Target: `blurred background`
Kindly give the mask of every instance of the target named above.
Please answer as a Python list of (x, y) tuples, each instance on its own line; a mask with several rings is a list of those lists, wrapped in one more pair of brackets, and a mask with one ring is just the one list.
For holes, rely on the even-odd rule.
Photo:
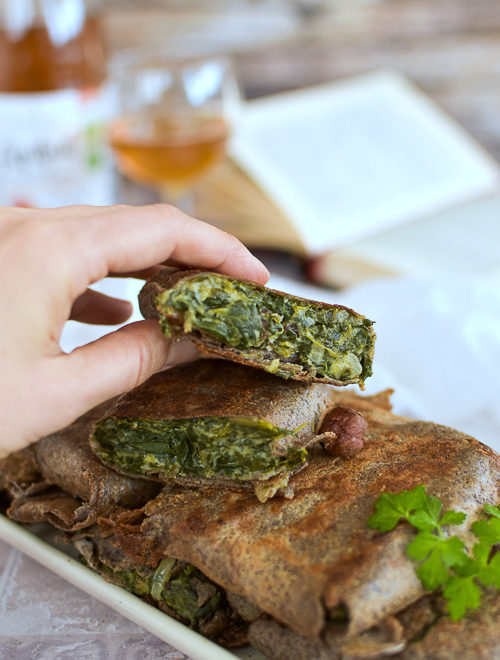
[[(397, 70), (406, 75), (453, 117), (496, 158), (500, 157), (500, 52), (500, 12), (495, 0), (352, 0), (146, 0), (139, 2), (132, 0), (0, 0), (3, 33), (0, 42), (0, 91), (40, 91), (54, 87), (81, 86), (103, 82), (106, 76), (97, 46), (100, 37), (105, 48), (107, 68), (117, 52), (130, 47), (156, 47), (187, 56), (221, 53), (230, 55), (243, 96), (247, 99), (331, 81), (380, 68)], [(55, 67), (66, 66), (65, 79), (40, 81), (31, 88), (27, 56), (29, 52), (40, 59), (51, 57)], [(40, 42), (38, 49), (28, 50), (34, 42), (22, 42), (21, 31), (43, 24), (62, 38), (52, 54)], [(69, 76), (67, 68), (70, 57), (74, 59), (77, 48), (69, 49), (68, 43), (80, 46), (79, 58), (86, 58), (84, 75)], [(86, 8), (89, 21), (98, 18), (100, 34), (90, 21), (80, 36), (75, 25)], [(5, 73), (13, 69), (18, 78), (26, 77), (23, 87)], [(6, 203), (6, 195), (0, 194), (0, 203)], [(0, 143), (8, 139), (0, 131)], [(64, 193), (60, 193), (61, 204), (66, 201)], [(7, 132), (7, 122), (3, 121), (3, 133)], [(107, 201), (105, 193), (95, 196)], [(26, 201), (21, 194), (18, 204)]]
[(189, 41), (196, 47), (232, 53), (237, 74), (246, 98), (328, 81), (380, 67), (396, 68), (409, 76), (459, 121), (496, 156), (500, 158), (500, 122), (498, 110), (500, 106), (500, 11), (496, 0), (275, 0), (161, 0), (136, 2), (132, 0), (101, 0), (104, 31), (110, 50), (147, 43), (164, 44), (167, 40)]
[[(108, 83), (113, 80), (113, 64), (124, 49), (142, 48), (159, 49), (171, 57), (229, 56), (243, 98), (250, 100), (281, 92), (339, 80), (379, 69), (396, 71), (406, 76), (453, 118), (496, 159), (500, 156), (500, 12), (495, 0), (274, 0), (89, 0), (0, 0), (0, 204), (47, 206), (76, 202), (101, 204), (118, 200), (140, 203), (162, 198), (157, 186), (137, 186), (137, 176), (129, 176), (116, 185), (116, 165), (107, 149), (109, 138), (103, 128), (122, 110)], [(236, 180), (235, 171), (220, 163), (226, 142), (191, 187), (189, 210), (239, 235), (252, 247), (272, 248), (273, 254), (262, 254), (280, 269), (300, 278), (308, 276), (327, 285), (342, 286), (359, 280), (358, 273), (340, 275), (326, 258), (310, 267), (308, 255), (292, 238), (293, 227), (277, 228), (278, 237), (254, 238), (247, 217), (237, 226), (224, 217), (219, 190), (226, 194)], [(237, 205), (259, 203), (258, 213), (276, 218), (274, 202), (239, 176)], [(401, 270), (378, 259), (365, 272), (378, 275)], [(342, 268), (366, 257), (366, 249), (362, 255), (338, 255)], [(238, 129), (238, 122), (233, 115), (228, 131), (232, 136)], [(130, 175), (129, 165), (118, 157), (119, 170)], [(274, 249), (287, 253), (276, 260)], [(69, 96), (76, 88), (80, 93), (78, 99)]]

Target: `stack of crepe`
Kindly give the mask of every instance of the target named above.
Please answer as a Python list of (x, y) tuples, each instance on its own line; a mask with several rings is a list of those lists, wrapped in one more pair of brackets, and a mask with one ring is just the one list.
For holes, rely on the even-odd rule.
[[(184, 318), (168, 321), (168, 333), (181, 336), (180, 327), (209, 352), (227, 359), (205, 359), (161, 373), (129, 393), (88, 413), (69, 427), (0, 462), (0, 487), (8, 496), (8, 516), (21, 523), (47, 521), (62, 531), (91, 568), (224, 646), (250, 644), (270, 658), (281, 660), (346, 660), (392, 656), (406, 659), (499, 658), (500, 599), (497, 591), (485, 589), (480, 609), (456, 623), (446, 616), (440, 594), (425, 592), (405, 549), (414, 532), (404, 524), (383, 535), (366, 525), (381, 492), (398, 492), (423, 484), (446, 508), (467, 512), (467, 519), (458, 532), (468, 548), (474, 542), (469, 526), (482, 515), (484, 504), (498, 504), (500, 497), (500, 456), (471, 437), (440, 425), (393, 415), (388, 392), (364, 397), (328, 384), (339, 378), (318, 374), (296, 380), (297, 370), (286, 366), (289, 354), (279, 368), (281, 376), (269, 373), (283, 356), (267, 347), (262, 352), (235, 345), (225, 350), (221, 333), (206, 340), (207, 328), (197, 329), (195, 314), (185, 310)], [(359, 412), (367, 422), (363, 449), (352, 457), (334, 456), (324, 450), (326, 436), (320, 427), (326, 415), (339, 405)], [(149, 316), (166, 314), (164, 295)], [(374, 348), (370, 343), (355, 357), (360, 364)], [(151, 309), (151, 284), (142, 298)], [(350, 343), (339, 357), (344, 366)], [(156, 279), (154, 299), (160, 295)]]

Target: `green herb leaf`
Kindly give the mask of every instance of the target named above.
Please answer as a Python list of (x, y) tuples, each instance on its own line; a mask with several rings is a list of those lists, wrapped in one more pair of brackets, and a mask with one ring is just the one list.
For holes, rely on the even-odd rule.
[(452, 619), (456, 621), (462, 618), (468, 609), (477, 609), (480, 603), (481, 591), (475, 583), (473, 576), (466, 577), (458, 576), (453, 576), (444, 589), (443, 594), (447, 601), (446, 607)]
[(442, 508), (442, 502), (436, 497), (432, 497), (425, 493), (422, 502), (421, 507), (411, 514), (408, 518), (409, 521), (413, 526), (422, 531), (431, 531), (434, 529), (440, 529), (439, 515)]
[(462, 540), (455, 536), (445, 539), (443, 539), (434, 534), (427, 532), (420, 532), (415, 537), (411, 543), (407, 546), (406, 553), (408, 557), (417, 560), (425, 559), (432, 550), (436, 549), (441, 553), (443, 561), (449, 566), (460, 566), (464, 564), (467, 559), (465, 552), (465, 546)]
[(500, 507), (496, 507), (489, 504), (484, 505), (484, 511), (492, 517), (500, 519)]
[(451, 510), (447, 510), (443, 515), (440, 522), (441, 525), (459, 525), (465, 521), (467, 517), (466, 513)]
[(483, 567), (478, 571), (478, 576), (480, 580), (485, 586), (494, 585), (498, 589), (500, 589), (500, 553), (497, 553), (491, 560), (488, 565)]
[(500, 518), (492, 518), (489, 520), (482, 520), (476, 521), (472, 524), (471, 528), (473, 532), (480, 540), (482, 542), (490, 546), (500, 543)]
[(418, 567), (417, 574), (426, 590), (431, 591), (435, 590), (438, 587), (447, 583), (450, 578), (450, 574), (446, 565), (442, 560), (441, 554), (438, 548), (436, 546), (431, 552), (428, 558)]
[(439, 538), (434, 534), (425, 531), (418, 533), (406, 548), (406, 555), (410, 558), (419, 561), (424, 560), (439, 542)]
[(376, 512), (367, 520), (367, 525), (372, 528), (384, 532), (394, 529), (401, 519), (407, 519), (411, 511), (422, 507), (427, 497), (424, 485), (420, 485), (412, 490), (405, 490), (398, 493), (384, 493), (376, 500), (374, 504)]
[(422, 509), (416, 511), (408, 516), (408, 521), (416, 528), (422, 531), (430, 532), (436, 528), (439, 524), (429, 512)]
[(376, 529), (382, 532), (390, 531), (395, 528), (401, 519), (405, 517), (403, 513), (396, 509), (389, 506), (384, 507), (377, 507), (375, 504), (377, 511), (368, 519), (367, 524), (370, 528)]
[(491, 551), (491, 547), (490, 544), (481, 541), (481, 542), (475, 544), (472, 549), (472, 552), (477, 561), (479, 565), (486, 565)]
[(438, 548), (441, 554), (444, 563), (453, 568), (462, 566), (466, 563), (468, 556), (465, 551), (465, 544), (459, 537), (454, 536), (440, 541), (439, 542)]
[(500, 508), (488, 504), (484, 506), (484, 512), (491, 517), (487, 520), (477, 520), (470, 527), (479, 540), (472, 548), (472, 554), (468, 553), (462, 540), (457, 536), (446, 537), (441, 528), (446, 525), (460, 525), (468, 518), (464, 512), (451, 510), (445, 511), (440, 518), (442, 503), (439, 498), (430, 496), (426, 493), (424, 486), (419, 486), (411, 491), (403, 491), (398, 494), (385, 492), (375, 503), (375, 514), (368, 520), (368, 525), (382, 531), (388, 531), (394, 528), (401, 519), (405, 519), (419, 531), (406, 548), (406, 554), (410, 559), (421, 562), (416, 571), (423, 585), (430, 592), (442, 586), (448, 612), (453, 620), (461, 619), (468, 609), (475, 609), (480, 605), (481, 591), (477, 582), (500, 589), (500, 551), (490, 559), (493, 547), (500, 543)]
[(434, 521), (437, 528), (439, 525), (439, 517), (442, 507), (442, 503), (439, 498), (431, 496), (425, 494), (425, 496), (422, 508), (428, 515), (430, 520)]
[(463, 577), (476, 576), (482, 564), (476, 560), (465, 554), (464, 555), (465, 559), (464, 559), (463, 563), (454, 565), (453, 568), (454, 572)]

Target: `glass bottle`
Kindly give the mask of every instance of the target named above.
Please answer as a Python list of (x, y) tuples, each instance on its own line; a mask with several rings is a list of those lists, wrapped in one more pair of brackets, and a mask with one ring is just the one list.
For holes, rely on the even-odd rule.
[(51, 207), (77, 203), (102, 205), (113, 201), (113, 179), (111, 159), (106, 140), (105, 128), (112, 111), (112, 96), (106, 82), (106, 60), (104, 44), (98, 17), (84, 0), (0, 0), (0, 205)]

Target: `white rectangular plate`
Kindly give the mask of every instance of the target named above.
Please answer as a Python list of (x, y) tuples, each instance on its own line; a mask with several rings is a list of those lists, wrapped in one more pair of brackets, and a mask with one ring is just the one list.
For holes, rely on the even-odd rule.
[(93, 571), (22, 526), (15, 523), (0, 514), (0, 537), (7, 542), (71, 583), (182, 652), (194, 660), (234, 660), (238, 657), (242, 660), (265, 660), (264, 656), (249, 647), (235, 651), (229, 651), (210, 641), (156, 608), (147, 604), (124, 589), (108, 583)]

